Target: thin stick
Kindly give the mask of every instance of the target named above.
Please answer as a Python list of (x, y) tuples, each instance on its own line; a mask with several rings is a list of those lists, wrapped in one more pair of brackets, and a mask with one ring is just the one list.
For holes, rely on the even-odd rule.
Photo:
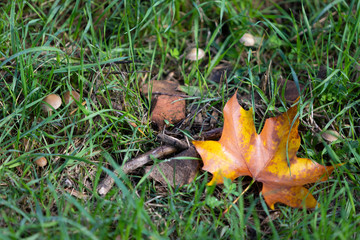
[(195, 139), (213, 140), (217, 140), (221, 137), (223, 129), (224, 128), (216, 128), (211, 130), (204, 132), (203, 131), (200, 137), (195, 137)]
[[(73, 111), (70, 112), (70, 115), (72, 115), (80, 108), (76, 107)], [(86, 104), (86, 101), (85, 101), (80, 104), (83, 106)]]
[(240, 198), (245, 193), (247, 192), (255, 181), (254, 178), (250, 184), (249, 184), (245, 190), (243, 190), (243, 192), (233, 201), (232, 205), (231, 205), (224, 211), (222, 215), (225, 215), (231, 208)]
[(189, 146), (186, 142), (185, 142), (174, 137), (161, 133), (157, 135), (157, 138), (162, 142), (168, 145), (173, 146), (179, 149), (184, 150), (190, 147)]
[[(152, 161), (151, 155), (152, 156), (156, 158), (161, 158), (165, 156), (167, 156), (176, 152), (177, 150), (178, 149), (172, 146), (161, 146), (159, 147), (154, 149), (133, 159), (130, 161), (125, 163), (122, 167), (122, 171), (126, 174)], [(103, 196), (107, 194), (113, 186), (115, 182), (113, 178), (109, 176), (107, 176), (102, 180), (97, 187), (97, 192), (101, 195)], [(117, 176), (118, 176), (118, 172), (114, 172)]]
[[(180, 140), (175, 139), (179, 141), (177, 143), (173, 142), (174, 146), (167, 146), (167, 145), (159, 147), (148, 152), (131, 160), (123, 165), (122, 171), (126, 174), (152, 161), (150, 156), (154, 156), (156, 158), (163, 158), (180, 150), (186, 149), (189, 146)], [(113, 178), (107, 175), (99, 184), (97, 187), (97, 192), (103, 196), (107, 194), (114, 185), (115, 182)], [(208, 132), (204, 132), (201, 138), (206, 139), (204, 140), (211, 139), (215, 139), (219, 138), (222, 132), (222, 128), (217, 128), (219, 129), (214, 129)], [(169, 144), (170, 140), (169, 136), (165, 137), (159, 133), (160, 137), (159, 138), (163, 140)], [(114, 173), (118, 176), (117, 172)]]

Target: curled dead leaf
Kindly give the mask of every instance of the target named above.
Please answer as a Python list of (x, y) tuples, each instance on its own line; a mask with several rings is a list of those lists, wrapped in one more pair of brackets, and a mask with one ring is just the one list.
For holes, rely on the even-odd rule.
[(152, 113), (151, 120), (161, 131), (165, 125), (165, 120), (169, 122), (169, 124), (175, 124), (184, 119), (185, 117), (185, 109), (186, 105), (185, 101), (182, 96), (181, 92), (177, 90), (179, 87), (179, 83), (175, 81), (165, 80), (152, 81), (148, 84), (143, 85), (141, 89), (142, 93), (147, 96), (151, 91), (152, 95)]
[(158, 127), (159, 129), (163, 129), (165, 125), (165, 120), (166, 120), (170, 123), (168, 124), (173, 124), (177, 123), (185, 118), (185, 109), (186, 105), (185, 100), (181, 97), (176, 96), (158, 95), (160, 96), (156, 96), (155, 103), (152, 113), (151, 121), (155, 123)]

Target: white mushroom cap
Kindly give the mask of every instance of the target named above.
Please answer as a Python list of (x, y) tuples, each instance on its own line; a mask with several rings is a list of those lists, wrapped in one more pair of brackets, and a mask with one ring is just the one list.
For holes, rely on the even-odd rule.
[(47, 103), (46, 105), (45, 103), (42, 104), (42, 109), (46, 112), (51, 112), (52, 110), (51, 106), (55, 109), (59, 108), (60, 107), (62, 102), (60, 97), (58, 95), (54, 94), (51, 94), (49, 95), (42, 100)]
[(200, 48), (192, 48), (186, 56), (185, 58), (192, 61), (196, 61), (202, 59), (205, 55), (205, 51)]
[(254, 36), (248, 33), (246, 33), (241, 37), (240, 42), (241, 43), (245, 46), (254, 46), (255, 42), (255, 40)]
[(341, 138), (340, 134), (337, 132), (333, 130), (328, 130), (324, 132), (321, 135), (325, 140), (329, 142), (333, 142)]
[(63, 98), (64, 96), (64, 101), (66, 105), (70, 103), (74, 104), (74, 99), (78, 101), (80, 100), (80, 94), (76, 91), (68, 91), (64, 93)]

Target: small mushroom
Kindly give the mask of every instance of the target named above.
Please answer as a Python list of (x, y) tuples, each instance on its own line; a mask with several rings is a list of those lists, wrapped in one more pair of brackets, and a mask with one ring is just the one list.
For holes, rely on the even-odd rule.
[(200, 48), (192, 48), (186, 56), (185, 58), (192, 61), (196, 61), (202, 59), (205, 55), (205, 51)]
[(246, 33), (241, 37), (240, 42), (241, 43), (245, 46), (254, 46), (255, 42), (255, 40), (254, 36), (248, 33)]
[(68, 91), (64, 93), (63, 98), (64, 96), (64, 101), (66, 105), (70, 103), (72, 104), (70, 105), (74, 105), (75, 104), (74, 99), (77, 101), (81, 100), (80, 99), (80, 94), (76, 91)]
[(42, 167), (46, 166), (47, 164), (47, 159), (45, 157), (41, 157), (39, 158), (35, 161), (35, 162), (37, 166)]
[[(46, 112), (51, 113), (52, 110), (60, 107), (62, 102), (60, 97), (58, 95), (54, 94), (51, 94), (49, 95), (43, 99), (43, 101), (46, 102), (42, 104), (42, 109)], [(45, 104), (46, 103), (48, 104)]]
[(324, 132), (321, 135), (325, 140), (329, 142), (333, 142), (341, 138), (340, 134), (337, 132), (333, 130), (328, 130)]

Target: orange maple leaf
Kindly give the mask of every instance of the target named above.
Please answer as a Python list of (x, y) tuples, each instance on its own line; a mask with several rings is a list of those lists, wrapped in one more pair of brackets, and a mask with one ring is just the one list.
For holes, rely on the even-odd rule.
[(278, 202), (283, 203), (292, 207), (316, 208), (317, 202), (310, 192), (302, 185), (327, 180), (334, 168), (333, 166), (324, 166), (306, 158), (298, 158), (296, 154), (300, 146), (300, 138), (298, 131), (299, 119), (294, 119), (297, 112), (297, 106), (292, 107), (286, 112), (279, 116), (267, 119), (263, 129), (260, 134), (257, 134), (253, 120), (251, 110), (247, 111), (242, 108), (238, 102), (235, 94), (227, 103), (224, 108), (224, 124), (222, 136), (219, 141), (192, 141), (204, 162), (203, 170), (213, 173), (213, 179), (207, 185), (219, 184), (223, 183), (225, 177), (233, 180), (240, 176), (250, 176), (255, 180), (263, 183), (262, 193), (266, 202), (271, 209), (274, 209), (274, 204)]

